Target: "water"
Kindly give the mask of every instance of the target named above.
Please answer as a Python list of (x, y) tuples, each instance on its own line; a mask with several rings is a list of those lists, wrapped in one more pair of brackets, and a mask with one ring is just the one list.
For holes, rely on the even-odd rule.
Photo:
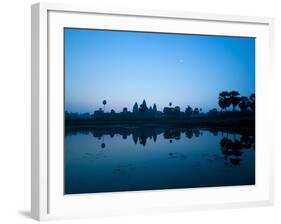
[(128, 128), (86, 129), (66, 129), (65, 144), (65, 194), (129, 191), (161, 189), (189, 188), (200, 187), (246, 185), (255, 185), (255, 161), (254, 136), (253, 131), (245, 129), (238, 130), (202, 129), (168, 128), (138, 127)]

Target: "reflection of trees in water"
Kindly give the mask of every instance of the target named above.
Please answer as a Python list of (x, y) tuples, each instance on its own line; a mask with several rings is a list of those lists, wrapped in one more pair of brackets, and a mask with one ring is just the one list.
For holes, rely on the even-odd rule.
[(189, 139), (191, 139), (193, 136), (193, 131), (189, 129), (188, 128), (185, 132), (186, 137)]
[(78, 133), (89, 134), (89, 133), (95, 138), (102, 140), (101, 149), (106, 147), (104, 136), (108, 135), (112, 138), (119, 135), (126, 141), (131, 135), (134, 143), (146, 146), (149, 139), (150, 140), (156, 143), (158, 135), (163, 135), (163, 138), (168, 140), (169, 143), (173, 143), (173, 140), (179, 140), (183, 137), (186, 137), (188, 139), (197, 138), (204, 134), (201, 130), (209, 131), (211, 133), (215, 136), (222, 136), (220, 143), (220, 147), (225, 159), (226, 163), (233, 165), (239, 165), (241, 160), (240, 159), (244, 149), (250, 149), (255, 147), (254, 130), (243, 129), (209, 128), (211, 129), (187, 128), (181, 128), (144, 126), (138, 126), (140, 127), (106, 128), (91, 128), (72, 129), (66, 130), (66, 136), (70, 135), (74, 135)]
[(199, 137), (200, 133), (199, 129), (194, 129), (194, 133), (195, 137)]
[(237, 138), (236, 134), (232, 134), (230, 138), (227, 132), (227, 137), (223, 137), (220, 142), (221, 150), (221, 151), (224, 156), (225, 164), (231, 166), (235, 166), (240, 165), (241, 160), (241, 156), (246, 149), (254, 149), (255, 147), (255, 142), (254, 135), (250, 135), (244, 132), (243, 134), (242, 132), (240, 138)]
[(219, 130), (217, 129), (211, 129), (209, 130), (214, 136), (218, 136)]
[[(104, 135), (108, 135), (112, 138), (119, 135), (120, 136), (125, 140), (130, 136), (132, 136), (132, 140), (133, 140), (135, 144), (140, 144), (144, 146), (147, 144), (147, 140), (150, 139), (154, 141), (155, 143), (157, 140), (157, 136), (162, 133), (163, 133), (163, 129), (153, 128), (147, 127), (143, 127), (141, 128), (96, 128), (90, 129), (89, 128), (87, 132), (83, 131), (85, 130), (81, 131), (79, 129), (78, 133), (91, 134), (93, 137), (103, 141), (102, 148), (106, 147), (105, 146), (104, 141)], [(75, 134), (75, 131), (70, 131), (65, 134), (70, 135)]]
[(173, 139), (180, 140), (181, 136), (181, 130), (176, 130), (173, 129), (169, 130), (165, 130), (163, 134), (163, 137), (166, 139)]
[(101, 148), (105, 148), (106, 144), (105, 146), (104, 140), (104, 136), (102, 136), (102, 141)]

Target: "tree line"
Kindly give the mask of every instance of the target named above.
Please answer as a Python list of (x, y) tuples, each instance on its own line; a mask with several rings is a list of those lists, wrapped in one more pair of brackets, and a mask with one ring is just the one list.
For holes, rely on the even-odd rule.
[(235, 109), (238, 105), (241, 111), (246, 111), (249, 109), (253, 111), (255, 111), (255, 95), (253, 92), (249, 97), (245, 96), (240, 96), (240, 93), (236, 91), (229, 91), (231, 92), (225, 91), (221, 91), (223, 92), (219, 93), (218, 103), (221, 109), (226, 111), (226, 109), (232, 106), (232, 110), (235, 111)]
[[(173, 106), (172, 102), (167, 103), (169, 106), (164, 107), (163, 111), (159, 111), (155, 103), (151, 106), (148, 107), (145, 98), (140, 105), (136, 101), (133, 106), (132, 111), (129, 111), (127, 107), (124, 107), (121, 112), (117, 113), (112, 109), (108, 112), (105, 111), (105, 107), (107, 103), (107, 100), (102, 100), (103, 109), (96, 110), (93, 114), (87, 113), (82, 114), (74, 113), (70, 113), (66, 111), (66, 118), (72, 119), (77, 119), (82, 118), (86, 119), (97, 118), (102, 118), (106, 119), (126, 117), (135, 118), (139, 118), (144, 117), (148, 118), (163, 117), (179, 117), (186, 118), (200, 116), (216, 116), (222, 113), (227, 113), (231, 112), (226, 109), (232, 106), (232, 112), (254, 112), (255, 110), (255, 93), (251, 94), (249, 97), (245, 96), (241, 96), (239, 92), (235, 91), (223, 91), (219, 93), (218, 104), (221, 109), (220, 113), (216, 108), (211, 109), (209, 112), (205, 113), (202, 112), (202, 108), (195, 107), (194, 110), (189, 104), (183, 112), (179, 106)], [(239, 107), (239, 111), (236, 110), (237, 106)]]

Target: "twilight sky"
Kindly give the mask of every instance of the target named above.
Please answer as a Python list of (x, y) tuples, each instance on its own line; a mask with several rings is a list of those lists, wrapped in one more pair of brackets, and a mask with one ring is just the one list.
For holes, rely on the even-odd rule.
[(156, 104), (159, 111), (172, 102), (174, 106), (179, 106), (183, 112), (187, 106), (202, 108), (205, 112), (213, 108), (218, 108), (218, 93), (224, 90), (228, 91), (237, 90), (242, 95), (248, 96), (255, 91), (255, 38), (249, 38), (195, 35), (179, 34), (167, 34), (136, 32), (91, 30), (65, 28), (64, 32), (65, 50), (65, 109), (70, 112), (92, 112), (102, 107), (102, 100), (107, 99), (106, 111), (113, 109), (117, 112), (121, 111), (123, 107), (127, 107), (131, 112), (134, 102), (139, 104), (145, 99), (148, 106)]

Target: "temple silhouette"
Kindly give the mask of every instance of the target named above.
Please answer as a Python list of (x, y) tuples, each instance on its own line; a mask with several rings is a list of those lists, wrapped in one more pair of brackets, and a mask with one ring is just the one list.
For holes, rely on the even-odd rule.
[(203, 112), (202, 108), (193, 108), (189, 105), (182, 110), (179, 106), (173, 106), (172, 102), (168, 102), (168, 106), (164, 107), (162, 111), (158, 110), (156, 103), (148, 107), (145, 99), (139, 104), (135, 102), (130, 111), (127, 107), (123, 107), (122, 111), (118, 112), (112, 109), (106, 111), (105, 107), (107, 104), (107, 100), (101, 100), (103, 108), (100, 108), (92, 113), (76, 113), (65, 111), (65, 122), (66, 126), (114, 126), (124, 127), (124, 125), (172, 125), (189, 127), (194, 126), (202, 127), (203, 126), (216, 126), (220, 127), (231, 126), (245, 126), (254, 129), (255, 125), (255, 94), (252, 94), (248, 97), (244, 96), (240, 96), (239, 92), (235, 91), (222, 91), (218, 97), (218, 106), (222, 109), (219, 111), (216, 107), (207, 112)]

